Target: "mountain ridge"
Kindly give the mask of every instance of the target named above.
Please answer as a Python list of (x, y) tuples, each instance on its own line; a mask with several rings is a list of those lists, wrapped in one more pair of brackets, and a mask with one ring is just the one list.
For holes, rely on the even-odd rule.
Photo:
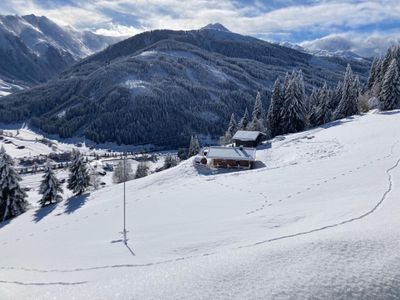
[[(30, 120), (33, 125), (49, 133), (67, 137), (82, 135), (97, 142), (114, 142), (126, 144), (144, 143), (155, 140), (157, 144), (175, 146), (185, 144), (188, 137), (194, 133), (215, 137), (221, 134), (232, 112), (240, 116), (246, 108), (251, 109), (257, 92), (260, 91), (265, 108), (269, 105), (270, 90), (276, 78), (295, 69), (302, 69), (308, 92), (315, 86), (322, 86), (326, 80), (331, 86), (341, 80), (348, 61), (340, 58), (319, 57), (250, 37), (219, 30), (195, 30), (189, 31), (156, 30), (142, 33), (110, 46), (100, 52), (83, 59), (46, 84), (5, 98), (0, 109), (0, 121), (10, 122), (20, 120)], [(367, 62), (352, 62), (354, 71), (365, 81), (369, 66)]]

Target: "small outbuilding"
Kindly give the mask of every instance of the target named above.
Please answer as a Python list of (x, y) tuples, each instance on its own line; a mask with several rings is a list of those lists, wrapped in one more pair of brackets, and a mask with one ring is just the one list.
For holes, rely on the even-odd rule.
[(242, 146), (245, 147), (249, 147), (254, 148), (258, 146), (261, 143), (265, 136), (265, 134), (259, 131), (248, 131), (240, 130), (235, 133), (235, 134), (232, 139), (236, 147)]
[(206, 155), (208, 161), (211, 166), (219, 168), (237, 168), (248, 169), (252, 168), (256, 159), (256, 148), (232, 147), (225, 147), (213, 146), (208, 149), (207, 157)]

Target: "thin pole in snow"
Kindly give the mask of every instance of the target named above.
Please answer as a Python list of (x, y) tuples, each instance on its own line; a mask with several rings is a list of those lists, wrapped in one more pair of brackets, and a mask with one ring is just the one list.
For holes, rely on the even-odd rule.
[(127, 244), (127, 240), (126, 221), (126, 188), (125, 184), (126, 180), (126, 153), (124, 153), (123, 162), (123, 168), (124, 176), (123, 187), (124, 191), (123, 202), (123, 229), (124, 243)]

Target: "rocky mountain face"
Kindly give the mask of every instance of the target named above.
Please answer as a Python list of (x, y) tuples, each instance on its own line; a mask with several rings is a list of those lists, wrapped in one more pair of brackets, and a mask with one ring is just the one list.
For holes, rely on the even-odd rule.
[[(9, 122), (30, 120), (31, 124), (49, 133), (67, 137), (82, 135), (97, 142), (114, 142), (128, 144), (146, 143), (176, 146), (187, 142), (189, 136), (194, 133), (216, 137), (224, 131), (232, 111), (241, 116), (246, 108), (251, 109), (257, 92), (260, 91), (265, 108), (269, 106), (270, 91), (276, 78), (295, 69), (302, 69), (308, 93), (314, 86), (322, 86), (325, 81), (330, 85), (335, 85), (342, 77), (348, 62), (345, 58), (316, 56), (286, 47), (230, 32), (220, 24), (213, 24), (200, 30), (185, 31), (157, 30), (140, 34), (115, 44), (96, 54), (83, 59), (46, 84), (3, 98), (0, 107), (0, 121)], [(353, 69), (364, 81), (370, 66), (370, 61), (350, 61)]]
[(85, 31), (81, 32), (69, 27), (65, 28), (58, 25), (45, 17), (38, 17), (34, 15), (19, 16), (13, 15), (0, 16), (0, 79), (2, 83), (0, 86), (0, 95), (4, 95), (45, 82), (76, 62), (84, 57), (99, 51), (116, 42), (115, 38), (106, 37)]

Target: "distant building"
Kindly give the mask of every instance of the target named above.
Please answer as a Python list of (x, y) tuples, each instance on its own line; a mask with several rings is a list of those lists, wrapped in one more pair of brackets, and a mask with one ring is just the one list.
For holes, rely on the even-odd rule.
[(248, 169), (252, 168), (256, 159), (256, 148), (232, 147), (227, 147), (213, 146), (208, 148), (207, 157), (206, 155), (208, 161), (211, 166), (219, 168), (239, 168)]
[(262, 141), (265, 136), (265, 134), (259, 131), (246, 131), (240, 130), (235, 133), (235, 134), (232, 139), (236, 147), (242, 146), (245, 147), (249, 147), (253, 148), (258, 146)]

